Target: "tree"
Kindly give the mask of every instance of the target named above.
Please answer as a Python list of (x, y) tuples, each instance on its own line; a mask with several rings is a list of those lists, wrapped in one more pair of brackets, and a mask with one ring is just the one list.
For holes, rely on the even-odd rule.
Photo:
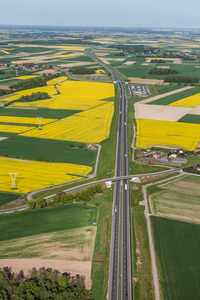
[(82, 200), (87, 202), (91, 200), (91, 197), (89, 193), (85, 191), (82, 191), (81, 196)]
[(27, 202), (30, 210), (33, 210), (35, 208), (36, 204), (34, 200), (30, 200)]
[(62, 288), (66, 288), (69, 283), (69, 279), (65, 274), (63, 277), (62, 275), (58, 283)]
[(62, 195), (61, 193), (60, 200), (62, 204), (66, 204), (67, 200), (67, 196), (64, 192)]
[(81, 199), (81, 193), (80, 192), (76, 192), (75, 196), (75, 200), (78, 201), (82, 200)]
[(71, 277), (69, 273), (62, 274), (56, 270), (41, 268), (38, 272), (38, 270), (34, 268), (30, 271), (28, 275), (22, 277), (17, 274), (14, 274), (11, 269), (7, 267), (0, 271), (0, 299), (14, 299), (19, 300), (27, 299), (25, 300), (44, 299), (53, 299), (57, 300), (68, 299), (74, 300), (78, 299), (82, 299), (93, 300), (92, 294), (90, 290), (86, 290), (83, 276), (77, 275), (75, 277)]
[(103, 192), (102, 188), (100, 184), (97, 184), (96, 186), (95, 184), (95, 188), (94, 186), (96, 193), (103, 193)]
[(44, 199), (42, 198), (44, 197), (39, 197), (36, 201), (37, 206), (40, 208), (42, 208), (46, 206), (46, 203)]
[(96, 187), (92, 186), (88, 188), (87, 191), (91, 196), (94, 196), (96, 192), (95, 189), (95, 188)]
[(58, 195), (56, 195), (52, 197), (52, 199), (51, 203), (54, 205), (58, 205), (60, 202), (60, 196)]

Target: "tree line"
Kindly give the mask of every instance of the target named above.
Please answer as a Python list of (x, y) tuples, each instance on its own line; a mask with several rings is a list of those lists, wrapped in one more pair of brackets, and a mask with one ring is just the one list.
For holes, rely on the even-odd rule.
[(30, 95), (21, 96), (19, 99), (8, 102), (4, 104), (4, 108), (5, 107), (9, 106), (15, 102), (15, 103), (18, 102), (29, 102), (43, 100), (48, 99), (50, 98), (48, 94), (49, 93), (43, 92), (36, 92), (38, 93), (33, 93)]
[(57, 270), (52, 270), (51, 268), (47, 268), (43, 267), (38, 270), (35, 268), (33, 268), (26, 277), (22, 269), (19, 273), (14, 273), (11, 268), (7, 267), (2, 268), (4, 269), (0, 269), (0, 299), (32, 300), (37, 299), (43, 299), (50, 300), (48, 299), (60, 300), (64, 299), (75, 300), (94, 300), (91, 290), (87, 290), (85, 286), (85, 280), (84, 276), (77, 275), (72, 277), (71, 274), (66, 272), (62, 274)]
[[(51, 200), (47, 201), (45, 201), (43, 197), (40, 197), (36, 200), (28, 200), (28, 205), (30, 210), (36, 209), (40, 209), (49, 206), (54, 206), (68, 204), (75, 202), (84, 201), (85, 203), (89, 202), (92, 198), (98, 194), (102, 194), (103, 190), (100, 184), (94, 186), (92, 186), (87, 189), (80, 192), (76, 192), (75, 194), (68, 193), (66, 194), (62, 192), (57, 194), (53, 196)], [(99, 202), (94, 205), (99, 206)]]
[(164, 65), (165, 61), (166, 60), (161, 59), (157, 59), (155, 58), (151, 60), (151, 63), (163, 63)]
[(59, 77), (61, 75), (58, 73), (54, 74), (47, 74), (43, 75), (43, 78), (38, 78), (27, 80), (23, 80), (19, 82), (15, 85), (14, 86), (12, 85), (8, 87), (11, 89), (11, 92), (15, 91), (19, 91), (23, 90), (36, 88), (39, 87), (47, 86), (47, 81), (48, 81), (55, 78)]
[(154, 68), (150, 70), (149, 73), (149, 74), (154, 75), (163, 75), (174, 74), (178, 74), (179, 72), (179, 71), (171, 69), (170, 69)]
[(77, 68), (73, 68), (69, 71), (73, 74), (93, 74), (96, 72), (94, 71), (98, 69), (95, 68), (92, 68), (90, 69), (83, 67), (75, 67)]
[(167, 76), (164, 80), (165, 82), (176, 83), (198, 83), (200, 80), (198, 77), (182, 76)]

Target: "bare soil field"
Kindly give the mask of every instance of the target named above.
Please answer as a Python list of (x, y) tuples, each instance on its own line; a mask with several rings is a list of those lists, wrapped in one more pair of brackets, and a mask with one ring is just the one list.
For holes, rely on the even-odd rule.
[(126, 59), (124, 58), (105, 58), (106, 60), (113, 61), (120, 61), (118, 62), (123, 61)]
[(200, 115), (200, 105), (197, 105), (197, 106), (192, 109), (191, 108), (190, 114)]
[(134, 77), (129, 77), (129, 80), (133, 83), (148, 84), (157, 85), (155, 84), (162, 85), (163, 85), (164, 81), (165, 80), (151, 79), (145, 79)]
[(59, 270), (62, 273), (67, 272), (71, 273), (72, 277), (78, 274), (85, 276), (85, 280), (86, 288), (90, 289), (92, 284), (91, 279), (91, 261), (87, 262), (88, 261), (78, 261), (62, 260), (54, 259), (56, 260), (31, 258), (32, 259), (1, 259), (0, 262), (0, 268), (3, 268), (5, 266), (11, 267), (14, 272), (18, 272), (23, 269), (23, 270), (26, 276), (30, 270), (34, 267), (38, 269), (42, 267), (49, 267), (53, 269)]
[(105, 59), (101, 59), (103, 63), (104, 62), (106, 64), (110, 64), (110, 63), (107, 59), (103, 58)]
[(56, 74), (57, 72), (57, 70), (51, 69), (47, 69), (49, 70), (44, 70), (34, 73), (37, 75), (50, 74)]
[[(141, 101), (140, 103), (147, 103), (163, 98), (177, 93), (193, 88), (193, 86), (188, 86), (181, 88), (177, 90), (172, 91), (167, 93), (152, 97), (146, 100)], [(129, 79), (131, 79), (130, 77)]]
[(105, 56), (109, 54), (110, 53), (100, 52), (99, 52), (94, 53), (98, 56)]
[(147, 66), (150, 64), (148, 63), (144, 63), (141, 65)]
[(191, 109), (190, 107), (177, 107), (157, 105), (145, 104), (141, 104), (140, 102), (134, 104), (135, 112), (135, 118), (142, 119), (147, 119), (165, 121), (171, 121), (175, 122), (177, 121), (184, 116), (184, 115), (189, 113)]
[(169, 69), (171, 67), (167, 66), (157, 66), (157, 68), (162, 69)]
[(0, 96), (0, 100), (3, 99), (11, 97), (17, 95), (14, 93), (12, 94), (11, 94)]
[(91, 286), (91, 264), (93, 255), (96, 232), (96, 227), (90, 227), (92, 226), (62, 231), (16, 239), (9, 240), (10, 243), (0, 242), (1, 255), (0, 266), (1, 268), (7, 266), (12, 267), (13, 271), (20, 271), (22, 268), (26, 272), (33, 267), (39, 268), (44, 266), (59, 270), (61, 272), (69, 272), (74, 275), (79, 274), (86, 276), (86, 284), (89, 289)]
[(137, 61), (128, 61), (124, 63), (122, 64), (124, 65), (131, 65), (135, 63)]
[(9, 86), (7, 85), (0, 85), (0, 89), (9, 90)]
[(92, 65), (97, 63), (94, 62), (71, 62), (64, 64), (60, 64), (60, 66), (66, 67), (70, 67), (83, 66)]

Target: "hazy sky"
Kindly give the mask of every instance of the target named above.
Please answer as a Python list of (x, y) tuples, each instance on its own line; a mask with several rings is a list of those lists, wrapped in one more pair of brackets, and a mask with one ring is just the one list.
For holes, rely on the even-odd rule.
[(199, 15), (200, 9), (200, 1), (198, 0), (140, 0), (54, 0), (0, 0), (1, 13), (0, 20), (0, 24), (31, 25), (46, 25), (69, 26), (88, 26), (123, 27), (157, 27), (180, 28), (200, 28), (200, 19)]

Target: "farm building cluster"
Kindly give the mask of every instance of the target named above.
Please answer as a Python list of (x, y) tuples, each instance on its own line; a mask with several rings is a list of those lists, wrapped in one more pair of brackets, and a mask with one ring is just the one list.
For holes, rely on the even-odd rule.
[(151, 164), (165, 164), (179, 166), (182, 164), (183, 164), (187, 163), (187, 159), (183, 158), (184, 156), (184, 150), (182, 149), (178, 149), (180, 150), (175, 150), (168, 153), (166, 153), (162, 151), (150, 151), (152, 150), (143, 151), (139, 152), (138, 157), (138, 159), (139, 161), (148, 162)]

